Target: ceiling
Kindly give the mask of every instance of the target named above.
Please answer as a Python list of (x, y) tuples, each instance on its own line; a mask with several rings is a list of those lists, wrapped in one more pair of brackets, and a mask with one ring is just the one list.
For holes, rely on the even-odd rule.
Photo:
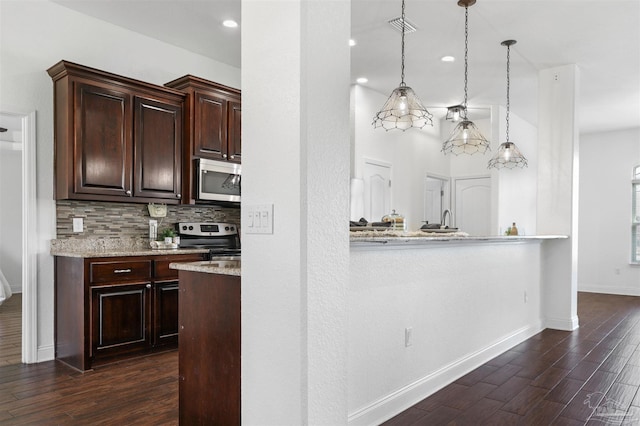
[[(518, 43), (511, 47), (511, 112), (534, 124), (537, 120), (537, 73), (542, 69), (576, 63), (580, 71), (580, 83), (578, 107), (580, 133), (640, 127), (640, 0), (479, 0), (469, 10), (469, 45), (468, 104), (470, 108), (506, 103), (506, 48), (500, 45), (503, 40), (515, 39)], [(240, 67), (240, 30), (222, 27), (221, 20), (232, 18), (240, 22), (240, 0), (53, 0), (58, 4), (186, 49), (236, 67)], [(456, 0), (406, 0), (406, 19), (417, 27), (417, 32), (406, 35), (405, 81), (437, 116), (445, 106), (459, 104), (463, 100), (464, 54), (464, 8), (457, 6)], [(388, 21), (401, 15), (401, 0), (352, 0), (351, 36), (357, 43), (352, 49), (351, 78), (368, 77), (367, 86), (388, 96), (400, 82), (400, 33), (389, 25)], [(439, 59), (451, 54), (457, 60), (447, 64)]]

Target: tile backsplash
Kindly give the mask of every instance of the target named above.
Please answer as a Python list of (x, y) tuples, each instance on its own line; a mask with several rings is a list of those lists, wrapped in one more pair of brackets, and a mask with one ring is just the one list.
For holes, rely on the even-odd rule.
[[(132, 238), (148, 238), (149, 216), (147, 204), (97, 202), (87, 201), (57, 200), (56, 205), (57, 222), (56, 229), (57, 239)], [(173, 226), (180, 222), (230, 222), (240, 226), (240, 208), (209, 206), (167, 205), (167, 217), (158, 219), (158, 230)], [(72, 218), (83, 218), (83, 233), (73, 233)]]

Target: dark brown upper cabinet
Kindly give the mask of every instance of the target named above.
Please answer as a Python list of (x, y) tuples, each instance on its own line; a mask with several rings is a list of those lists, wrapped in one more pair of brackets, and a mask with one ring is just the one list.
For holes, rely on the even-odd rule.
[(71, 199), (104, 201), (149, 202), (160, 201), (171, 204), (179, 204), (182, 195), (183, 114), (185, 94), (179, 91), (135, 80), (65, 61), (62, 61), (47, 70), (54, 83), (54, 135), (55, 199)]
[(190, 75), (186, 75), (166, 84), (165, 86), (182, 91), (187, 95), (185, 105), (183, 168), (185, 170), (183, 184), (183, 202), (191, 204), (195, 203), (195, 160), (202, 158), (240, 163), (241, 159), (241, 91)]

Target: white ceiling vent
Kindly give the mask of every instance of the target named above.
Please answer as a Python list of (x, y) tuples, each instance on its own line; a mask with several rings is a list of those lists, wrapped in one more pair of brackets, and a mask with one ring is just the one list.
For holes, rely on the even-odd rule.
[[(400, 33), (402, 32), (402, 19), (403, 18), (399, 17), (388, 21), (389, 24)], [(416, 32), (417, 28), (410, 21), (405, 18), (405, 23), (404, 21), (405, 29), (405, 34)]]

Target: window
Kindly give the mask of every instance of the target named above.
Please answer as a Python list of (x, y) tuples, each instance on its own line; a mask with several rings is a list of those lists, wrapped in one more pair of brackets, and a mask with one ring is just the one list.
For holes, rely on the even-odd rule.
[(631, 262), (640, 264), (640, 165), (634, 168), (632, 184), (632, 239)]

